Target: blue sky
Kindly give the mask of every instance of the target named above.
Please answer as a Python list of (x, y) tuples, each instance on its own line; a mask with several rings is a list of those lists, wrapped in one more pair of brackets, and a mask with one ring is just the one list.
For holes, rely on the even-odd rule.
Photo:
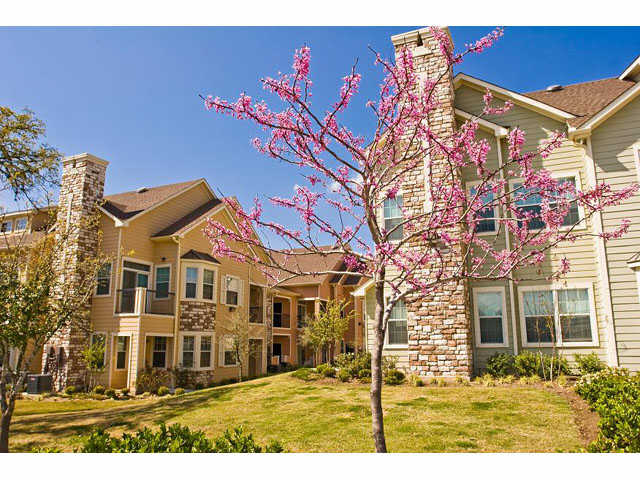
[[(334, 100), (341, 79), (357, 57), (363, 80), (360, 94), (347, 118), (355, 131), (366, 134), (369, 117), (364, 110), (365, 101), (376, 96), (380, 75), (367, 46), (391, 56), (390, 36), (417, 27), (408, 27), (216, 28), (0, 28), (0, 52), (4, 72), (0, 77), (0, 104), (16, 109), (31, 108), (47, 125), (47, 141), (66, 155), (87, 151), (110, 161), (106, 184), (106, 194), (203, 177), (223, 193), (236, 195), (246, 206), (256, 193), (288, 195), (298, 179), (296, 172), (259, 155), (248, 142), (257, 134), (253, 126), (204, 111), (198, 93), (234, 98), (243, 90), (254, 96), (262, 96), (258, 78), (290, 69), (293, 50), (306, 43), (311, 47), (315, 105), (321, 109)], [(640, 52), (640, 28), (511, 27), (495, 47), (464, 62), (459, 70), (517, 91), (539, 90), (550, 84), (568, 84), (618, 75)], [(455, 43), (460, 46), (485, 34), (491, 27), (450, 27)]]

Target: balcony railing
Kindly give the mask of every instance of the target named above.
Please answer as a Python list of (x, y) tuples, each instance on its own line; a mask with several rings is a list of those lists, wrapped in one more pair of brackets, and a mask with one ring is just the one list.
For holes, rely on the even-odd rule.
[(169, 291), (166, 297), (157, 298), (157, 291), (147, 289), (142, 287), (137, 288), (123, 289), (117, 290), (116, 295), (116, 313), (121, 314), (137, 314), (174, 315), (175, 303), (175, 294)]
[(274, 313), (273, 316), (273, 327), (282, 328), (290, 328), (290, 316), (287, 314), (278, 313)]
[(264, 310), (262, 306), (250, 306), (249, 309), (249, 322), (254, 323), (263, 323), (264, 315)]

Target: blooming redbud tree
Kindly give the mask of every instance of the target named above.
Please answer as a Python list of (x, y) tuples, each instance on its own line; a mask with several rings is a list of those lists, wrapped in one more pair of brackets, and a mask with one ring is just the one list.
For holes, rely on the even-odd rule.
[[(487, 161), (490, 143), (476, 136), (482, 115), (501, 115), (513, 106), (507, 101), (497, 106), (490, 92), (485, 93), (483, 114), (467, 121), (445, 138), (432, 129), (426, 120), (439, 106), (435, 93), (445, 78), (425, 78), (417, 73), (410, 49), (402, 49), (393, 63), (374, 52), (375, 60), (385, 74), (377, 98), (366, 103), (373, 127), (366, 137), (358, 136), (343, 120), (345, 111), (358, 91), (361, 77), (354, 66), (344, 78), (335, 103), (322, 112), (311, 105), (310, 49), (306, 46), (295, 52), (292, 73), (261, 79), (263, 87), (280, 102), (277, 109), (242, 93), (234, 103), (210, 96), (203, 98), (207, 110), (254, 122), (265, 135), (252, 141), (257, 150), (274, 160), (285, 162), (301, 172), (307, 184), (295, 186), (293, 196), (268, 198), (273, 205), (296, 212), (301, 222), (289, 227), (264, 217), (262, 203), (257, 197), (251, 210), (245, 210), (233, 197), (224, 200), (237, 216), (237, 230), (211, 219), (204, 231), (210, 240), (213, 254), (253, 264), (262, 270), (273, 286), (298, 276), (338, 273), (330, 270), (307, 271), (295, 260), (307, 255), (341, 254), (351, 276), (371, 278), (375, 289), (376, 308), (373, 323), (371, 402), (373, 436), (377, 452), (386, 452), (381, 399), (382, 380), (381, 365), (384, 338), (392, 308), (397, 302), (426, 296), (445, 285), (474, 280), (518, 279), (517, 270), (537, 271), (549, 280), (566, 274), (571, 265), (563, 258), (555, 272), (529, 267), (540, 265), (554, 247), (593, 234), (587, 229), (574, 228), (595, 213), (625, 200), (637, 190), (637, 184), (615, 191), (604, 182), (584, 191), (554, 179), (540, 162), (565, 141), (563, 132), (552, 132), (547, 141), (530, 151), (523, 151), (526, 133), (516, 127), (508, 133), (508, 156), (494, 168)], [(406, 209), (399, 201), (395, 205), (402, 213), (401, 219), (390, 225), (382, 222), (380, 212), (386, 200), (394, 200), (416, 168), (425, 173), (429, 206), (419, 211)], [(461, 62), (466, 55), (482, 52), (503, 35), (499, 28), (455, 55), (447, 34), (438, 28), (430, 29), (450, 67)], [(289, 247), (283, 252), (261, 242), (258, 232), (277, 237)], [(577, 204), (585, 214), (574, 224), (568, 226), (565, 220), (570, 209)], [(494, 236), (478, 235), (479, 225), (491, 219), (496, 225)], [(605, 239), (620, 237), (630, 226), (626, 220), (614, 231), (601, 234)], [(472, 190), (462, 180), (462, 169), (476, 171)], [(455, 268), (445, 268), (453, 248), (460, 252)], [(510, 235), (509, 249), (497, 239)], [(522, 203), (536, 204), (537, 208), (521, 208)], [(335, 213), (335, 221), (321, 211)], [(319, 245), (328, 243), (334, 246), (328, 249)], [(424, 276), (425, 266), (433, 273)], [(430, 175), (438, 166), (439, 175)], [(508, 181), (518, 177), (518, 184)]]

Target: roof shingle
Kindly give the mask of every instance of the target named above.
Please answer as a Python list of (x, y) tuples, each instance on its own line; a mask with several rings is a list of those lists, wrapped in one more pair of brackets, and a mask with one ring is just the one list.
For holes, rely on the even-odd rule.
[(216, 198), (210, 200), (162, 230), (153, 235), (153, 237), (160, 237), (182, 233), (185, 230), (204, 215), (222, 203), (220, 199)]

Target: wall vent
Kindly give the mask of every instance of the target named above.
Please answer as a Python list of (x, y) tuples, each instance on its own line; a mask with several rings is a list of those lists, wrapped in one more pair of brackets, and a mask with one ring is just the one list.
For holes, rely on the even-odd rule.
[(562, 85), (551, 85), (546, 88), (547, 93), (548, 92), (553, 92), (558, 91), (563, 89)]

